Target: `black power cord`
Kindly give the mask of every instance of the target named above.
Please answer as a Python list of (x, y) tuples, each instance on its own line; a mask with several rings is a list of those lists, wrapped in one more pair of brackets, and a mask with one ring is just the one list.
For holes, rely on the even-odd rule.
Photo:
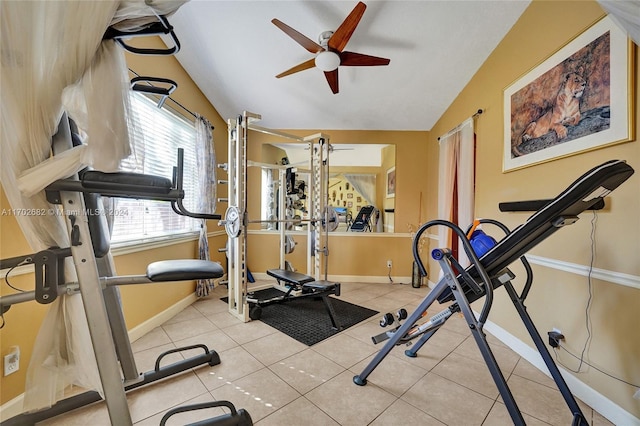
[[(582, 363), (580, 364), (584, 364), (609, 377), (626, 384), (633, 387), (640, 388), (640, 384), (634, 384), (608, 373), (597, 367), (585, 361), (562, 346), (560, 344), (559, 348), (563, 350), (568, 354)], [(558, 353), (557, 348), (553, 348), (555, 353), (556, 361), (566, 369), (575, 373), (579, 373), (580, 371), (573, 370), (561, 362), (558, 358)]]
[[(10, 283), (9, 278), (10, 273), (17, 267), (32, 263), (32, 258), (27, 258), (18, 264), (8, 269), (5, 275), (4, 279), (6, 284), (12, 289), (18, 292), (23, 293), (27, 291), (16, 287)], [(9, 308), (9, 306), (3, 306), (0, 311), (0, 329), (4, 328), (6, 323), (5, 321), (4, 314)]]
[[(591, 253), (589, 269), (587, 276), (589, 296), (585, 310), (585, 322), (587, 333), (587, 338), (583, 346), (580, 356), (574, 354), (559, 344), (558, 340), (556, 345), (552, 345), (555, 355), (556, 361), (566, 369), (574, 373), (581, 373), (582, 366), (586, 365), (607, 376), (621, 382), (640, 389), (640, 385), (631, 383), (620, 378), (612, 375), (589, 363), (584, 360), (585, 353), (592, 339), (592, 324), (590, 316), (590, 311), (593, 298), (592, 274), (594, 266), (596, 251), (596, 243), (595, 239), (597, 219), (597, 215), (596, 210), (593, 210), (593, 216), (591, 222), (591, 231), (590, 235), (591, 247)], [(563, 350), (568, 354), (579, 361), (578, 369), (573, 369), (562, 363), (558, 358), (558, 347)], [(552, 338), (550, 331), (550, 339)]]
[(22, 262), (10, 268), (6, 273), (4, 278), (7, 285), (8, 286), (12, 289), (18, 292), (26, 292), (26, 290), (21, 289), (14, 286), (10, 283), (9, 278), (10, 273), (16, 268), (23, 265), (31, 263), (30, 259)]

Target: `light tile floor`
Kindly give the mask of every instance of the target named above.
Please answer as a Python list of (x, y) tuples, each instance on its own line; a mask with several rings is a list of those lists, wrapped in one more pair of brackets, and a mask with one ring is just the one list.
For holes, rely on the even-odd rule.
[[(247, 409), (257, 426), (303, 425), (307, 426), (322, 425), (501, 425), (510, 424), (511, 420), (464, 320), (458, 316), (452, 317), (419, 352), (417, 359), (404, 356), (404, 347), (396, 347), (369, 377), (366, 387), (357, 386), (351, 381), (354, 375), (359, 374), (380, 348), (372, 343), (370, 336), (381, 333), (379, 314), (310, 348), (259, 321), (242, 323), (227, 312), (227, 304), (219, 300), (227, 291), (222, 286), (208, 297), (197, 302), (132, 344), (139, 370), (152, 370), (157, 355), (171, 348), (202, 343), (219, 353), (222, 363), (213, 367), (205, 366), (128, 393), (130, 411), (135, 425), (158, 425), (164, 413), (175, 406), (215, 400), (229, 400), (238, 408)], [(491, 347), (527, 423), (531, 425), (571, 425), (571, 416), (553, 381), (492, 336), (488, 336)], [(343, 283), (341, 299), (383, 312), (394, 312), (404, 306), (410, 313), (429, 291), (426, 287), (415, 289), (407, 285), (391, 284)], [(96, 404), (41, 423), (47, 425), (109, 425), (109, 417), (104, 404)], [(219, 407), (175, 416), (169, 424), (183, 424), (225, 413)], [(579, 402), (584, 413), (593, 425), (609, 425), (608, 421), (585, 404)]]

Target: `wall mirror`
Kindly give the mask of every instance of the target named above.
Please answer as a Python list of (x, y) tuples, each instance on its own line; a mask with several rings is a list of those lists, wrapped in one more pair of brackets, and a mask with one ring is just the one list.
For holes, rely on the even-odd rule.
[[(330, 229), (335, 232), (394, 232), (395, 192), (395, 144), (332, 144), (332, 151), (329, 158), (329, 205), (334, 208), (336, 219)], [(287, 217), (298, 219), (309, 218), (306, 211), (310, 173), (308, 169), (310, 155), (307, 143), (273, 143), (262, 145), (262, 163), (287, 166), (297, 168), (297, 173), (287, 181), (287, 192), (292, 196), (287, 196), (284, 205)], [(284, 173), (277, 169), (262, 168), (261, 219), (266, 220), (277, 218), (283, 203), (279, 196), (280, 181), (279, 174)], [(284, 224), (288, 229), (305, 230), (305, 221)], [(278, 230), (282, 224), (271, 222), (263, 222), (262, 230)]]

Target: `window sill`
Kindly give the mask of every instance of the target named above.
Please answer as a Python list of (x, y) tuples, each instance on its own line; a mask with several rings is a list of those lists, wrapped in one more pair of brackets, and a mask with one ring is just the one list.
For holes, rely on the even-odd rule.
[(160, 248), (191, 241), (196, 241), (199, 237), (198, 231), (185, 234), (179, 234), (168, 237), (159, 237), (146, 239), (141, 242), (137, 241), (131, 241), (119, 243), (112, 243), (111, 248), (111, 252), (114, 257), (128, 254)]

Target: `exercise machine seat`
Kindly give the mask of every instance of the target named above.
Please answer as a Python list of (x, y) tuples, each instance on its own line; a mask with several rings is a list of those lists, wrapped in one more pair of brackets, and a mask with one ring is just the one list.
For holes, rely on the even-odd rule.
[(181, 259), (179, 260), (171, 260), (159, 261), (149, 264), (147, 268), (147, 277), (153, 282), (182, 281), (190, 280), (219, 278), (223, 276), (224, 272), (221, 265), (212, 261), (192, 259)]
[(316, 281), (313, 277), (300, 273), (283, 269), (270, 269), (272, 270), (267, 270), (267, 274), (279, 280), (284, 281), (288, 283), (296, 285), (300, 285), (311, 282)]

